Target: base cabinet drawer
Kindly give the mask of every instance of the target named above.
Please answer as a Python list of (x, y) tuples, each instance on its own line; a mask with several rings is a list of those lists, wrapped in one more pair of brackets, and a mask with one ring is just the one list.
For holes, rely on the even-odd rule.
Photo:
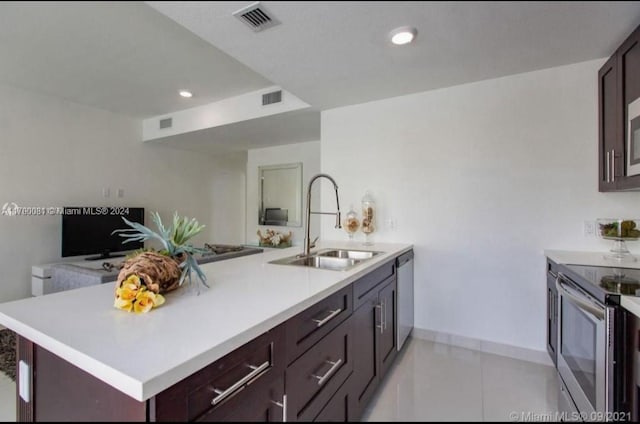
[[(255, 339), (155, 396), (151, 405), (151, 411), (157, 421), (188, 421), (206, 419), (219, 420), (233, 413), (242, 413), (250, 411), (235, 411), (243, 408), (244, 402), (259, 397), (274, 396), (274, 401), (282, 401), (282, 396), (271, 386), (275, 381), (283, 379), (285, 366), (284, 341), (284, 326), (279, 326)], [(256, 394), (259, 388), (263, 389), (260, 394)]]
[(228, 399), (222, 407), (213, 409), (195, 421), (202, 422), (283, 422), (284, 415), (284, 379), (281, 378), (274, 381), (266, 380), (259, 381), (254, 384), (250, 384), (240, 391), (237, 396)]
[(385, 263), (353, 283), (354, 309), (356, 309), (366, 302), (367, 295), (379, 284), (391, 277), (395, 275), (395, 259), (386, 263)]
[(286, 369), (287, 417), (289, 421), (312, 421), (321, 411), (347, 379), (353, 370), (353, 363), (351, 354), (352, 344), (352, 319), (347, 319)]
[(287, 339), (287, 364), (291, 363), (342, 322), (350, 316), (353, 310), (353, 289), (351, 284), (303, 311), (288, 321), (286, 325)]
[(349, 383), (347, 380), (329, 402), (316, 417), (313, 421), (320, 422), (345, 422), (349, 421), (349, 404), (350, 388)]

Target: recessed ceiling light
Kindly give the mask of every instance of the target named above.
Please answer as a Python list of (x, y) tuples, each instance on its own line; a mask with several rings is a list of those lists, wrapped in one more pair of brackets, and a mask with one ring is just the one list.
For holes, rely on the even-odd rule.
[(392, 43), (396, 45), (404, 45), (412, 42), (417, 34), (417, 30), (413, 27), (406, 26), (404, 27), (396, 28), (390, 32), (390, 38)]
[(187, 90), (180, 90), (179, 92), (180, 96), (181, 96), (185, 98), (191, 98), (193, 95), (193, 93)]

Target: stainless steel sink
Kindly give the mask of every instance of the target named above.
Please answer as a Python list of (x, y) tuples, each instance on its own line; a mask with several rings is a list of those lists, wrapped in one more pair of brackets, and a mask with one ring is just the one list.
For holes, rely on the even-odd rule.
[(375, 252), (351, 250), (329, 249), (325, 249), (318, 252), (313, 253), (309, 256), (303, 257), (297, 256), (284, 258), (268, 262), (272, 264), (291, 265), (302, 266), (321, 269), (338, 270), (347, 270), (365, 261), (382, 252)]
[(378, 254), (383, 252), (369, 251), (352, 250), (332, 249), (322, 250), (315, 254), (318, 256), (325, 257), (346, 258), (351, 259), (364, 260), (369, 259)]

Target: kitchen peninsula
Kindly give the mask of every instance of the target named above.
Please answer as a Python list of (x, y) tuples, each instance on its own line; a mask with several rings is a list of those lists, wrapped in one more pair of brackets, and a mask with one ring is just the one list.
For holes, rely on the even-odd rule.
[[(113, 283), (12, 302), (0, 305), (0, 323), (19, 334), (18, 420), (75, 420), (80, 419), (151, 420), (244, 419), (232, 405), (243, 396), (266, 396), (264, 419), (312, 420), (327, 418), (321, 414), (338, 412), (346, 418), (357, 418), (384, 371), (395, 357), (395, 259), (412, 249), (412, 245), (380, 243), (364, 248), (360, 243), (326, 242), (317, 246), (382, 252), (346, 271), (339, 271), (273, 264), (269, 262), (300, 253), (299, 246), (203, 265), (211, 288), (201, 290), (188, 286), (167, 295), (165, 305), (145, 315), (128, 314), (113, 308)], [(375, 365), (373, 377), (358, 369), (359, 363)], [(369, 341), (365, 327), (356, 329), (360, 323), (371, 324)], [(354, 364), (353, 355), (366, 355)], [(356, 321), (357, 309), (365, 320)]]

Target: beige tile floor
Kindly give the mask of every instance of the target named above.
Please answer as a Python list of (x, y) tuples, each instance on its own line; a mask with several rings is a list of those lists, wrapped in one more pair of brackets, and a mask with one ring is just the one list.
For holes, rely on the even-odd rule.
[(557, 388), (556, 371), (552, 367), (485, 353), (417, 339), (410, 339), (376, 393), (363, 417), (363, 421), (515, 421), (513, 414), (525, 413), (552, 414), (557, 410)]
[[(557, 407), (557, 388), (555, 369), (551, 367), (417, 339), (410, 339), (372, 400), (371, 404), (363, 417), (363, 421), (514, 421), (509, 415), (514, 412), (553, 413)], [(0, 421), (16, 421), (15, 401), (15, 383), (0, 372)]]

